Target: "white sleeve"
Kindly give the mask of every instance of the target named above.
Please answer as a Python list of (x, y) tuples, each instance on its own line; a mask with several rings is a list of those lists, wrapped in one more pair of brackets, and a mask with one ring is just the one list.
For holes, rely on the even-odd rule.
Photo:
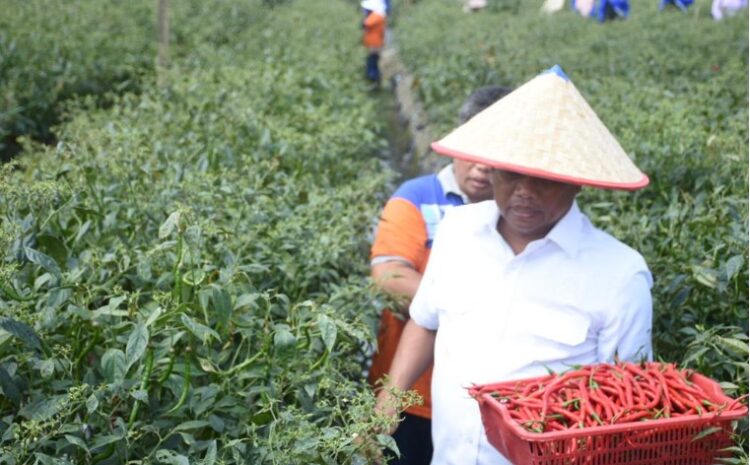
[(436, 291), (441, 286), (445, 286), (442, 270), (443, 264), (450, 257), (446, 256), (451, 240), (451, 225), (454, 217), (452, 210), (448, 210), (440, 223), (434, 238), (431, 251), (426, 268), (419, 286), (409, 308), (410, 318), (420, 326), (430, 330), (437, 330), (439, 326), (439, 321), (436, 303)]
[(631, 361), (652, 360), (652, 298), (650, 290), (653, 283), (652, 277), (647, 268), (642, 268), (628, 278), (612, 298), (616, 305), (598, 336), (598, 361), (603, 362), (612, 362), (616, 356), (622, 361)]

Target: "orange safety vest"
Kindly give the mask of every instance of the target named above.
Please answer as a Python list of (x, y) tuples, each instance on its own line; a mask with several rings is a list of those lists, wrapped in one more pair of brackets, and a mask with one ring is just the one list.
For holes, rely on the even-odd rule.
[(364, 27), (363, 42), (365, 47), (373, 49), (382, 48), (384, 44), (386, 21), (386, 17), (376, 12), (371, 12), (365, 19), (363, 23)]
[[(418, 272), (423, 275), (429, 257), (430, 249), (424, 246), (427, 240), (427, 233), (420, 213), (413, 204), (403, 199), (389, 200), (383, 211), (371, 252), (373, 257), (378, 256), (397, 255), (408, 259), (414, 263)], [(378, 387), (377, 381), (389, 372), (406, 321), (386, 308), (381, 316), (378, 338), (378, 351), (374, 354), (368, 380), (373, 386)], [(416, 391), (424, 400), (423, 404), (410, 407), (405, 412), (427, 419), (431, 419), (431, 389), (432, 365), (417, 381), (411, 389)]]

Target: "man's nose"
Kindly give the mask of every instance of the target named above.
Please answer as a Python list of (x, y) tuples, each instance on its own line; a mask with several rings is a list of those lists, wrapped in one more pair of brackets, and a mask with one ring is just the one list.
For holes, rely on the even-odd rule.
[(488, 176), (491, 172), (491, 167), (486, 165), (480, 164), (476, 164), (475, 166), (474, 164), (474, 169), (480, 173)]
[(515, 187), (515, 191), (516, 195), (524, 197), (531, 197), (535, 196), (538, 188), (538, 184), (537, 179), (529, 176), (523, 176), (517, 180)]

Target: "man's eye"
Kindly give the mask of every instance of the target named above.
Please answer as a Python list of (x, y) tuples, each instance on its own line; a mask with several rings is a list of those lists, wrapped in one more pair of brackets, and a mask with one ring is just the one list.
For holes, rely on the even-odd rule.
[(502, 171), (501, 170), (500, 175), (502, 179), (508, 181), (512, 181), (520, 178), (522, 176), (518, 173), (506, 171)]

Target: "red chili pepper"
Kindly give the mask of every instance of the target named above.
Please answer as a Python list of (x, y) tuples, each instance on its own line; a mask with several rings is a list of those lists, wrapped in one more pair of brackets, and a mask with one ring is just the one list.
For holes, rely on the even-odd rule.
[[(718, 415), (726, 409), (733, 409), (739, 400), (718, 404), (710, 401), (713, 397), (696, 384), (689, 382), (692, 371), (679, 369), (673, 364), (650, 362), (638, 364), (618, 362), (612, 365), (604, 364), (588, 366), (561, 374), (539, 378), (530, 383), (520, 382), (500, 388), (493, 395), (507, 410), (511, 418), (529, 431), (537, 432), (554, 431), (636, 421), (688, 415), (699, 415), (709, 412)], [(572, 441), (569, 446), (573, 451), (590, 446), (588, 439)]]

